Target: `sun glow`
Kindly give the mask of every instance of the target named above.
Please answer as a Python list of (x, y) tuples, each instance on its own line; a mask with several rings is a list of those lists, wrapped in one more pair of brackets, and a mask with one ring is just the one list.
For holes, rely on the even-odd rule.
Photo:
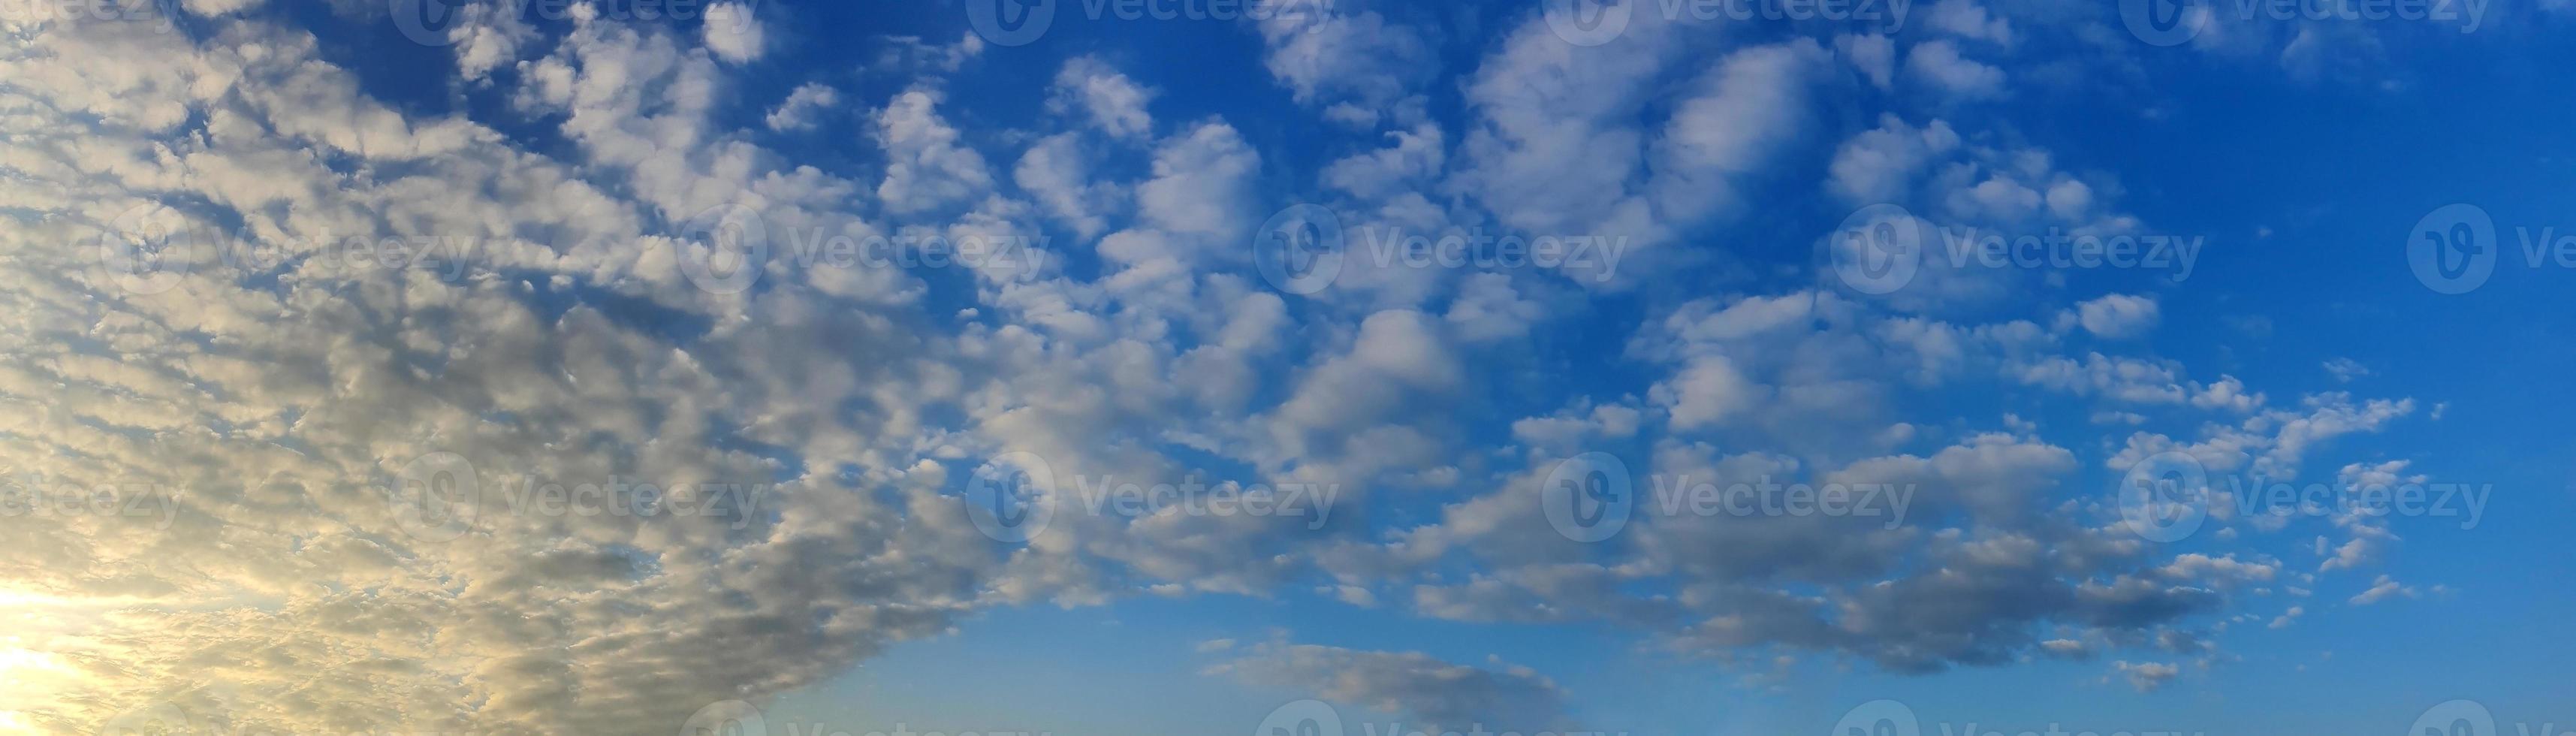
[(56, 655), (10, 646), (14, 637), (0, 638), (0, 655), (0, 734), (39, 733), (29, 718), (29, 712), (53, 702), (79, 676)]
[(0, 588), (0, 632), (0, 672), (0, 734), (39, 733), (33, 713), (55, 707), (84, 678), (69, 660), (49, 650), (95, 618), (96, 603)]

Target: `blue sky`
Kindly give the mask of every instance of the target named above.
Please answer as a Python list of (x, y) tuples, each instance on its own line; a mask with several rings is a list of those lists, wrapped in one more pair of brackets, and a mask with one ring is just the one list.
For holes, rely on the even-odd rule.
[(2563, 524), (2576, 516), (2566, 286), (2576, 283), (2576, 150), (2565, 135), (2571, 8), (2559, 3), (1920, 0), (1872, 3), (928, 0), (924, 2), (0, 2), (0, 301), (0, 523), (0, 601), (23, 613), (0, 649), (0, 733), (87, 733), (150, 721), (197, 733), (681, 733), (730, 718), (741, 733), (1847, 733), (2189, 732), (2223, 734), (2540, 733), (2570, 713)]

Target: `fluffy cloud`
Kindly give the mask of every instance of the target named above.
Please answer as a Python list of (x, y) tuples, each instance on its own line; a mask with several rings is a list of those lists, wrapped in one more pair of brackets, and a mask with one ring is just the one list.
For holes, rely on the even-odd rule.
[(1971, 99), (1999, 96), (2005, 89), (2005, 74), (2001, 69), (1965, 57), (1955, 42), (1943, 38), (1917, 43), (1906, 55), (1905, 69), (1910, 76), (1954, 98)]
[(702, 37), (704, 45), (718, 57), (726, 61), (739, 64), (758, 59), (767, 51), (767, 38), (765, 29), (753, 11), (753, 6), (741, 3), (725, 2), (709, 5), (704, 11)]
[(1253, 685), (1287, 689), (1310, 697), (1355, 704), (1383, 713), (1406, 715), (1421, 722), (1426, 731), (1464, 731), (1481, 724), (1486, 730), (1531, 732), (1569, 727), (1563, 706), (1568, 696), (1553, 682), (1529, 668), (1494, 662), (1491, 669), (1455, 664), (1418, 652), (1364, 651), (1325, 646), (1272, 643), (1256, 646), (1245, 656), (1209, 668), (1208, 673), (1232, 676)]
[(1103, 132), (1114, 137), (1133, 138), (1151, 133), (1152, 119), (1145, 107), (1155, 92), (1141, 86), (1098, 59), (1086, 56), (1069, 60), (1060, 71), (1050, 92), (1050, 106), (1062, 111), (1075, 113)]
[[(2168, 448), (2221, 468), (2285, 473), (2412, 413), (2413, 401), (2312, 393), (2278, 406), (2232, 375), (2211, 380), (2149, 350), (2156, 303), (2143, 297), (2050, 298), (2032, 313), (1968, 322), (1937, 307), (2007, 290), (1971, 276), (1884, 304), (1812, 287), (1816, 274), (1729, 230), (1779, 180), (1849, 203), (1903, 202), (1931, 223), (2126, 231), (2112, 181), (2074, 175), (1961, 110), (1866, 117), (1848, 140), (1818, 139), (1820, 95), (1927, 80), (1968, 104), (2001, 90), (2001, 72), (1961, 57), (2031, 42), (2032, 30), (1963, 0), (1947, 0), (1899, 70), (1889, 37), (1742, 42), (1714, 28), (1641, 17), (1617, 45), (1577, 50), (1532, 17), (1507, 26), (1455, 88), (1440, 84), (1434, 33), (1366, 10), (1274, 18), (1253, 29), (1293, 109), (1363, 129), (1311, 158), (1267, 120), (1151, 116), (1159, 91), (1086, 55), (1027, 77), (1046, 110), (1004, 120), (946, 79), (752, 85), (784, 51), (742, 4), (689, 29), (575, 13), (547, 28), (469, 13), (452, 34), (466, 106), (384, 102), (317, 37), (249, 7), (191, 19), (204, 33), (85, 21), (0, 37), (0, 205), (14, 220), (0, 240), (0, 473), (26, 485), (171, 489), (163, 519), (0, 517), (20, 555), (0, 559), (0, 599), (45, 614), (30, 648), (67, 672), (30, 717), (44, 731), (81, 731), (118, 712), (163, 702), (226, 730), (662, 732), (712, 701), (767, 698), (827, 680), (897, 642), (951, 632), (994, 605), (1093, 605), (1128, 595), (1316, 591), (1356, 606), (1453, 622), (1612, 623), (1659, 650), (1713, 658), (1817, 655), (1908, 673), (2135, 650), (2204, 651), (2209, 627), (2285, 563), (2256, 551), (2176, 553), (2123, 530), (2105, 478)], [(1476, 229), (1629, 235), (1672, 253), (1621, 275), (1624, 301), (1593, 303), (1581, 269), (1351, 265), (1343, 283), (1316, 295), (1278, 294), (1253, 267), (1251, 231), (1286, 198), (1330, 202), (1354, 228), (1399, 225), (1433, 237)], [(1217, 667), (1246, 681), (1451, 725), (1565, 726), (1568, 694), (1533, 669), (1274, 642)], [(1587, 546), (1552, 528), (1542, 500), (1559, 461), (1603, 451), (1653, 479), (1904, 487), (1910, 506), (1887, 517), (1671, 513), (1642, 503), (1624, 536)], [(1348, 492), (1308, 519), (1088, 513), (1064, 493), (1040, 496), (1053, 521), (1025, 545), (996, 542), (959, 511), (970, 477), (1032, 457), (1056, 477), (1332, 484)], [(1006, 237), (1070, 230), (1081, 242), (1032, 244), (1025, 270), (815, 266), (784, 249), (827, 236)], [(559, 514), (521, 504), (544, 483), (590, 484), (602, 504), (668, 510), (713, 488), (757, 489), (675, 513)], [(2374, 563), (2396, 537), (2379, 519), (2336, 518), (2319, 577)], [(905, 69), (954, 74), (983, 48), (971, 34), (952, 47), (887, 40)], [(859, 123), (848, 158), (762, 145), (809, 139), (843, 108)], [(741, 289), (706, 288), (751, 224), (770, 238)], [(394, 240), (424, 259), (350, 259), (337, 234)], [(462, 490), (457, 525), (423, 514), (423, 494)], [(2175, 678), (2174, 665), (2117, 663), (2141, 690)], [(1962, 396), (2002, 398), (2019, 416), (1960, 414)], [(2341, 465), (2352, 478), (2405, 477), (2402, 460)], [(2115, 416), (2122, 441), (2048, 421)], [(2351, 604), (2410, 594), (2383, 576)], [(1457, 94), (1457, 116), (1426, 114), (1441, 88)]]
[(836, 89), (816, 83), (807, 83), (798, 87), (765, 117), (765, 121), (770, 129), (782, 131), (805, 131), (815, 129), (819, 124), (818, 116), (840, 104), (840, 96)]

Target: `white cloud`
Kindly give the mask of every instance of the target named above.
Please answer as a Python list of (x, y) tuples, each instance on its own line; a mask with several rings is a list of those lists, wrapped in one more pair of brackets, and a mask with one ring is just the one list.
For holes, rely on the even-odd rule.
[(1100, 180), (1092, 174), (1090, 159), (1076, 134), (1066, 133), (1041, 139), (1024, 153), (1014, 169), (1014, 182), (1037, 199), (1050, 213), (1086, 237), (1095, 236), (1107, 228), (1107, 217), (1125, 194), (1114, 182)]
[(1800, 41), (1739, 51), (1713, 66), (1696, 83), (1696, 94), (1680, 103), (1656, 140), (1649, 165), (1654, 177), (1646, 189), (1659, 217), (1681, 226), (1743, 205), (1735, 179), (1753, 173), (1806, 128), (1809, 80), (1829, 61), (1824, 51), (1812, 42)]
[(1095, 57), (1083, 56), (1067, 60), (1050, 89), (1049, 106), (1060, 111), (1075, 112), (1105, 134), (1120, 138), (1139, 138), (1151, 135), (1152, 119), (1146, 107), (1155, 94), (1153, 90), (1141, 86)]
[(934, 90), (917, 88), (897, 94), (875, 117), (876, 138), (889, 157), (885, 177), (875, 190), (878, 197), (892, 212), (909, 213), (957, 205), (978, 196), (991, 187), (992, 179), (982, 156), (972, 148), (960, 144), (961, 134), (935, 112), (942, 97)]
[(734, 2), (720, 2), (706, 7), (702, 20), (702, 39), (705, 46), (720, 59), (737, 64), (745, 63), (761, 58), (767, 51), (766, 31), (751, 5)]
[(1929, 9), (1924, 19), (1928, 27), (1965, 38), (1986, 41), (2008, 47), (2015, 41), (2010, 21), (1992, 14), (1975, 0), (1940, 0)]
[(1755, 402), (1758, 388), (1742, 376), (1727, 359), (1719, 356), (1704, 356), (1694, 360), (1671, 380), (1657, 386), (1652, 395), (1657, 403), (1668, 406), (1672, 425), (1677, 429), (1691, 429), (1716, 423), (1730, 418)]
[(2002, 69), (1966, 58), (1955, 43), (1946, 39), (1937, 39), (1918, 43), (1909, 50), (1906, 60), (1906, 72), (1915, 79), (1931, 85), (1952, 98), (1971, 99), (1994, 97), (2004, 93), (2005, 75)]
[(1895, 67), (1894, 41), (1886, 35), (1861, 35), (1845, 34), (1835, 37), (1835, 49), (1874, 85), (1882, 90), (1892, 89)]
[(1528, 668), (1494, 661), (1489, 669), (1455, 664), (1418, 652), (1382, 652), (1313, 645), (1270, 643), (1254, 647), (1248, 656), (1209, 667), (1208, 673), (1229, 675), (1252, 684), (1289, 689), (1325, 700), (1356, 704), (1381, 713), (1402, 714), (1422, 721), (1425, 732), (1463, 731), (1476, 725), (1492, 731), (1536, 732), (1563, 729), (1569, 722), (1564, 712), (1567, 696), (1555, 683)]
[(818, 127), (820, 116), (826, 111), (839, 106), (839, 93), (834, 88), (817, 83), (808, 83), (799, 86), (784, 100), (767, 114), (765, 121), (769, 129), (781, 131), (809, 131)]
[[(823, 130), (842, 92), (806, 82), (762, 116), (739, 67), (781, 50), (761, 33), (628, 24), (583, 10), (555, 37), (483, 22), (457, 45), (463, 75), (508, 88), (458, 87), (559, 127), (539, 146), (474, 119), (378, 102), (307, 33), (237, 17), (212, 36), (160, 35), (139, 24), (84, 24), (0, 40), (1, 207), (28, 215), (0, 233), (0, 298), (17, 310), (0, 331), (0, 470), (74, 482), (139, 481), (189, 490), (164, 530), (111, 520), (0, 521), (23, 554), (0, 558), (0, 596), (134, 603), (37, 645), (114, 663), (71, 682), (42, 730), (80, 732), (127, 705), (160, 699), (266, 731), (665, 729), (705, 702), (809, 688), (902, 641), (963, 630), (987, 607), (1157, 594), (1314, 592), (1346, 604), (1446, 620), (1611, 623), (1685, 656), (1819, 654), (1906, 672), (2141, 649), (2205, 651), (2197, 626), (2244, 611), (2239, 596), (2288, 572), (2254, 552), (2174, 555), (2103, 526), (2095, 442), (2045, 439), (2068, 416), (2137, 427), (2107, 465), (2179, 448), (2220, 468), (2286, 471), (2411, 412), (2412, 401), (2318, 394), (2278, 409), (2233, 375), (2201, 384), (2176, 361), (2070, 353), (2047, 313), (1970, 325), (1762, 279), (1815, 277), (1798, 265), (1649, 293), (1636, 312), (1600, 310), (1552, 273), (1354, 271), (1324, 295), (1283, 298), (1250, 273), (1246, 231), (1271, 211), (1267, 188), (1320, 189), (1357, 224), (1671, 235), (1749, 204), (1754, 178), (1856, 201), (1902, 201), (1945, 223), (2014, 221), (2115, 229), (2113, 181), (2072, 176), (1979, 121), (1884, 118), (1818, 162), (1796, 150), (1823, 92), (1858, 86), (1811, 40), (1712, 51), (1691, 31), (1646, 18), (1615, 46), (1575, 50), (1534, 20), (1509, 29), (1463, 85), (1462, 130), (1423, 114), (1438, 75), (1432, 32), (1364, 13), (1305, 17), (1262, 29), (1272, 74), (1312, 116), (1384, 133), (1332, 141), (1337, 162), (1264, 161), (1270, 121), (1153, 120), (1155, 89), (1083, 56), (1046, 81), (1053, 114), (998, 121), (921, 78), (861, 117), (885, 164), (802, 160), (758, 130)], [(1064, 475), (1343, 483), (1351, 494), (1325, 529), (1265, 518), (1065, 513), (1034, 543), (999, 548), (955, 512), (962, 475), (1011, 450), (1039, 454)], [(1592, 449), (1628, 458), (1644, 474), (1734, 482), (1885, 482), (1922, 491), (1905, 519), (1639, 515), (1618, 544), (1573, 545), (1548, 526), (1538, 494), (1554, 460)], [(1564, 726), (1564, 692), (1526, 667), (1454, 664), (1423, 654), (1210, 642), (1240, 678), (1431, 720)], [(743, 293), (700, 290), (686, 273), (710, 244), (681, 231), (695, 214), (737, 204), (782, 234), (1015, 235), (1058, 224), (1095, 244), (1099, 262), (946, 275), (766, 261)], [(525, 478), (774, 483), (754, 512), (683, 519), (526, 515), (487, 495), (465, 540), (440, 543), (401, 532), (394, 483), (411, 458), (458, 452), (493, 489)], [(210, 262), (139, 292), (87, 247), (134, 209), (231, 224), (298, 251), (268, 269)], [(313, 257), (320, 233), (471, 239), (478, 251), (455, 272), (379, 268)], [(2157, 322), (2153, 299), (2117, 295), (2080, 303), (2068, 321), (2102, 337), (2142, 336)], [(2324, 573), (2379, 560), (2396, 536), (2374, 521), (2336, 518), (2344, 542), (2317, 537)], [(1984, 54), (2033, 32), (1950, 0), (1939, 27)], [(901, 73), (955, 73), (983, 47), (971, 34), (950, 47), (891, 40)], [(1891, 83), (1894, 42), (1874, 35), (1834, 43), (1873, 84)], [(1914, 397), (2000, 389), (2016, 414), (1958, 416)], [(2119, 661), (2114, 670), (2146, 690), (2176, 678), (2176, 665)], [(2401, 460), (2342, 465), (2351, 478), (2409, 478)], [(976, 146), (1018, 151), (1004, 188)], [(2352, 605), (2413, 593), (2383, 577)], [(1692, 247), (1758, 261), (1723, 236)], [(1705, 272), (1641, 268), (1646, 284)], [(1579, 355), (1548, 351), (1579, 330)]]
[(1916, 175), (1933, 160), (1957, 148), (1961, 143), (1959, 135), (1945, 122), (1936, 119), (1918, 129), (1889, 114), (1882, 117), (1878, 128), (1857, 135), (1839, 147), (1829, 165), (1828, 187), (1851, 203), (1864, 204), (1895, 201), (1904, 196)]
[(2179, 676), (2180, 669), (2171, 663), (2151, 662), (2133, 663), (2124, 660), (2114, 662), (2114, 671), (2125, 677), (2129, 684), (2141, 693), (2152, 692)]
[(2349, 603), (2356, 605), (2367, 605), (2396, 597), (2416, 598), (2417, 593), (2415, 588), (2400, 584), (2387, 575), (2381, 575), (2374, 579), (2369, 588), (2349, 599)]
[[(1288, 87), (1300, 104), (1332, 104), (1362, 115), (1345, 115), (1335, 118), (1359, 128), (1373, 127), (1381, 120), (1377, 112), (1397, 110), (1419, 85), (1439, 73), (1439, 59), (1419, 29), (1388, 20), (1376, 11), (1336, 12), (1330, 3), (1311, 5), (1285, 1), (1275, 6), (1294, 10), (1274, 13), (1260, 22), (1259, 30), (1270, 51), (1264, 64), (1274, 79)], [(1414, 111), (1387, 122), (1411, 126), (1419, 116), (1418, 101)]]
[(2345, 357), (2336, 357), (2323, 362), (2323, 368), (2339, 382), (2348, 383), (2360, 378), (2370, 376), (2373, 372), (2366, 366), (2355, 360)]
[(2159, 318), (2158, 304), (2154, 299), (2136, 295), (2112, 294), (2078, 304), (2076, 310), (2080, 325), (2087, 331), (2101, 337), (2119, 339), (2140, 337), (2155, 327)]

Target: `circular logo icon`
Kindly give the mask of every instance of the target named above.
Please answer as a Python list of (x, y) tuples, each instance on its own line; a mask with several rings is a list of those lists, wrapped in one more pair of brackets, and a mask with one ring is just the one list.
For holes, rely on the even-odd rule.
[(1027, 543), (1043, 532), (1050, 522), (1055, 511), (1055, 481), (1051, 465), (1033, 452), (1015, 451), (993, 457), (975, 470), (969, 480), (964, 497), (970, 519), (979, 531), (995, 541), (1013, 544)]
[(1894, 700), (1882, 699), (1861, 704), (1846, 712), (1831, 731), (1831, 736), (1920, 736), (1921, 731), (1918, 718), (1909, 706)]
[(719, 294), (737, 294), (749, 289), (761, 276), (770, 249), (764, 219), (752, 208), (738, 204), (726, 204), (708, 209), (687, 221), (675, 246), (683, 274), (703, 291)]
[(1581, 47), (1597, 47), (1617, 39), (1625, 32), (1631, 20), (1634, 4), (1629, 0), (1546, 0), (1543, 15), (1552, 32), (1567, 43)]
[(1881, 203), (1862, 208), (1849, 215), (1826, 243), (1835, 272), (1848, 287), (1865, 294), (1886, 295), (1904, 288), (1918, 275), (1924, 259), (1924, 245), (1920, 223), (1904, 208), (1895, 204)]
[(966, 4), (971, 26), (984, 40), (997, 46), (1016, 47), (1032, 43), (1044, 35), (1051, 25), (1056, 11), (1056, 0), (967, 0)]
[(1338, 215), (1328, 208), (1312, 204), (1298, 204), (1282, 210), (1271, 217), (1254, 234), (1254, 258), (1256, 267), (1266, 281), (1280, 291), (1301, 296), (1314, 294), (1330, 286), (1340, 275), (1345, 255), (1345, 238)]
[(2438, 208), (2421, 218), (2408, 235), (2407, 253), (2410, 266), (2419, 281), (2437, 293), (2453, 295), (2466, 293), (2484, 285), (2496, 267), (2502, 245), (2497, 241), (2494, 222), (2487, 212), (2476, 205), (2457, 203)]
[(763, 715), (758, 709), (746, 702), (738, 700), (728, 700), (710, 704), (700, 709), (685, 722), (676, 736), (766, 736), (767, 732)]
[(2120, 0), (2120, 12), (2124, 23), (2133, 36), (2150, 45), (2161, 47), (2171, 47), (2185, 43), (2197, 36), (2211, 19), (2206, 0)]
[(481, 495), (476, 470), (463, 456), (453, 452), (439, 451), (417, 457), (405, 466), (396, 478), (397, 485), (389, 501), (398, 526), (411, 537), (427, 542), (448, 542), (463, 536), (469, 531), (480, 509)]
[(1635, 503), (1633, 481), (1626, 464), (1615, 456), (1602, 452), (1588, 452), (1560, 462), (1546, 477), (1540, 490), (1543, 509), (1550, 523), (1562, 536), (1580, 543), (1595, 543), (1611, 538), (1625, 527)]
[(183, 710), (171, 703), (155, 703), (119, 713), (102, 724), (98, 732), (99, 736), (159, 736), (197, 733), (196, 727)]
[(2456, 699), (2433, 706), (2418, 717), (2406, 736), (2495, 736), (2498, 732), (2493, 716), (2487, 708), (2475, 700)]
[(2194, 456), (2178, 451), (2165, 451), (2149, 457), (2133, 465), (2123, 476), (2118, 496), (2123, 523), (2134, 533), (2147, 540), (2164, 543), (2177, 542), (2192, 535), (2206, 521), (2209, 501), (2208, 480), (2205, 467)]
[(1337, 710), (1327, 703), (1310, 699), (1288, 703), (1273, 710), (1255, 730), (1253, 736), (1342, 736), (1344, 732), (1342, 722)]
[(189, 270), (198, 243), (197, 230), (183, 213), (159, 203), (146, 203), (126, 210), (108, 222), (106, 231), (100, 237), (100, 260), (114, 284), (127, 292), (139, 294), (159, 294), (177, 287)]
[(451, 31), (463, 24), (466, 6), (471, 0), (389, 0), (393, 23), (407, 39), (422, 46), (443, 47), (456, 43), (459, 37)]

